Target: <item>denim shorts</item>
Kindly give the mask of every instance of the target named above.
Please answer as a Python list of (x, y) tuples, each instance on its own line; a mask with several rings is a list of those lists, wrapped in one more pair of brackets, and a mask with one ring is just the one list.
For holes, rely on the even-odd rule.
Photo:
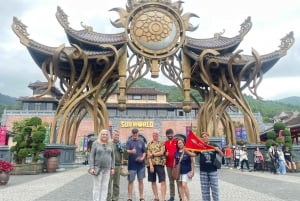
[(142, 168), (138, 170), (129, 170), (128, 173), (129, 171), (128, 180), (129, 182), (133, 182), (135, 180), (135, 176), (137, 175), (137, 179), (140, 180), (144, 179), (145, 177), (145, 167)]

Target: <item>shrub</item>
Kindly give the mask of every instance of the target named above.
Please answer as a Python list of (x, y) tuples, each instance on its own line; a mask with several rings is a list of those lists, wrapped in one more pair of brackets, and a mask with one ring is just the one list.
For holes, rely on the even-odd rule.
[(273, 126), (274, 131), (277, 133), (281, 130), (285, 130), (285, 126), (286, 127), (284, 123), (280, 122), (276, 122)]
[(283, 135), (286, 136), (291, 136), (291, 132), (288, 130), (283, 130)]
[(276, 139), (276, 144), (280, 144), (285, 142), (284, 141), (282, 138), (278, 137)]
[(292, 140), (291, 136), (286, 136), (285, 139), (285, 143), (287, 143), (292, 144)]
[(30, 119), (26, 119), (19, 122), (14, 122), (13, 129), (13, 131), (18, 134), (16, 134), (13, 139), (13, 142), (15, 142), (15, 145), (11, 147), (10, 151), (11, 150), (13, 154), (14, 161), (18, 164), (24, 163), (26, 157), (31, 156), (34, 163), (41, 159), (40, 153), (44, 150), (46, 145), (45, 145), (44, 141), (46, 133), (46, 129), (42, 124), (42, 120), (38, 117), (33, 117)]
[(267, 132), (267, 138), (269, 139), (273, 139), (273, 140), (277, 137), (277, 133), (276, 135), (275, 131), (271, 131)]
[(267, 149), (274, 143), (276, 143), (274, 140), (270, 139), (267, 140), (265, 146), (266, 144)]
[(239, 140), (235, 143), (238, 143), (236, 144), (242, 146), (247, 144), (247, 141), (243, 140)]

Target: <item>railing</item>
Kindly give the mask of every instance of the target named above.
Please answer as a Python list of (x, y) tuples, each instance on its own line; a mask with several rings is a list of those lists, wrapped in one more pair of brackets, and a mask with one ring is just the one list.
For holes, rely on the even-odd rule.
[(4, 110), (3, 115), (3, 116), (8, 115), (24, 115), (24, 116), (28, 115), (32, 115), (47, 116), (51, 115), (54, 116), (55, 112), (56, 111), (50, 110), (39, 110), (41, 111), (33, 110)]

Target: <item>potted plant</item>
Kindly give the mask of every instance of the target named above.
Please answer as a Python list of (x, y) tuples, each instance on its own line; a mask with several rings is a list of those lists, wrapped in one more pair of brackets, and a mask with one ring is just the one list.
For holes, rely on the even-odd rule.
[(44, 152), (44, 156), (47, 160), (46, 163), (47, 172), (56, 172), (56, 170), (58, 166), (58, 158), (57, 158), (61, 153), (62, 152), (58, 149), (49, 149)]
[(31, 117), (33, 118), (23, 120), (19, 122), (14, 122), (13, 131), (16, 134), (13, 139), (13, 142), (15, 142), (15, 145), (11, 147), (11, 150), (13, 154), (13, 159), (16, 164), (21, 164), (25, 163), (25, 161), (26, 157), (31, 156), (33, 162), (36, 162), (41, 159), (40, 153), (44, 150), (46, 146), (44, 142), (46, 133), (46, 129), (44, 125), (42, 125), (42, 120), (38, 117)]
[(9, 173), (14, 169), (13, 165), (9, 162), (1, 160), (0, 161), (0, 185), (4, 185), (7, 184), (7, 183), (9, 179)]
[(46, 146), (44, 142), (46, 134), (46, 125), (42, 123), (41, 118), (37, 117), (33, 117), (19, 121), (13, 122), (13, 132), (17, 134), (13, 138), (14, 145), (10, 149), (13, 155), (14, 171), (10, 174), (37, 174), (42, 172), (43, 164), (41, 160), (43, 158), (42, 153), (45, 149)]
[(44, 157), (48, 159), (48, 158), (53, 157), (58, 157), (61, 153), (62, 152), (58, 149), (48, 149), (50, 150), (46, 150), (44, 153)]

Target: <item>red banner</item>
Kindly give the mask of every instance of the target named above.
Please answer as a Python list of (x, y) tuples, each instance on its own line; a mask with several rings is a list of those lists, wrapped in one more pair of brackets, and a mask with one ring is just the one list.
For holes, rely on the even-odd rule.
[(216, 149), (213, 146), (206, 144), (197, 136), (194, 134), (192, 130), (190, 130), (188, 137), (187, 135), (186, 144), (186, 149), (192, 151), (200, 152), (205, 151), (213, 151)]

